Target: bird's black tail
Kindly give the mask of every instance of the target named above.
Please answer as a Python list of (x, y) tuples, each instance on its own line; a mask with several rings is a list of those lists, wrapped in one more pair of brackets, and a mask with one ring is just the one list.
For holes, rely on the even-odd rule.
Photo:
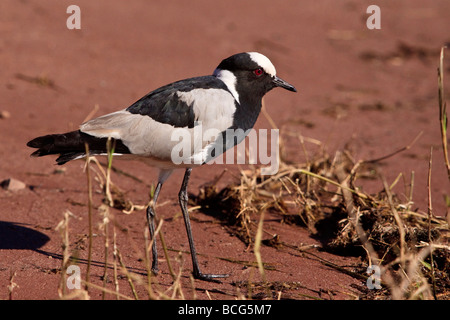
[[(81, 158), (86, 155), (86, 149), (85, 144), (87, 143), (89, 147), (89, 154), (94, 155), (103, 154), (107, 153), (107, 138), (100, 138), (92, 136), (78, 130), (62, 134), (54, 134), (38, 137), (28, 142), (26, 146), (39, 149), (30, 154), (33, 157), (38, 157), (55, 154), (60, 154), (56, 161), (58, 165), (62, 165), (69, 161)], [(114, 145), (115, 152), (125, 154), (130, 152), (128, 148), (119, 140), (113, 140), (111, 145)]]

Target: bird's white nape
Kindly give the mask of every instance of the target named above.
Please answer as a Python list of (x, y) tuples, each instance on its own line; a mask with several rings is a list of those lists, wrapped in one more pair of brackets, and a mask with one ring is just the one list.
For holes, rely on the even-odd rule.
[(276, 75), (276, 70), (274, 66), (270, 60), (265, 56), (264, 55), (257, 52), (248, 52), (249, 55), (252, 60), (262, 68), (263, 68), (265, 72), (273, 77), (277, 76)]
[(237, 102), (240, 103), (239, 100), (239, 95), (236, 89), (236, 86), (237, 80), (234, 74), (230, 71), (217, 68), (214, 72), (213, 75), (219, 79), (224, 82), (228, 89), (231, 93)]

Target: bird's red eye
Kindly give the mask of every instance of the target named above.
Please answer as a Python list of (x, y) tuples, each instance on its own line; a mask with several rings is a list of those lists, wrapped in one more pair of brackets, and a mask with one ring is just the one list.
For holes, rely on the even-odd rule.
[(257, 70), (256, 68), (253, 72), (256, 76), (260, 76), (264, 73), (263, 69), (259, 68)]

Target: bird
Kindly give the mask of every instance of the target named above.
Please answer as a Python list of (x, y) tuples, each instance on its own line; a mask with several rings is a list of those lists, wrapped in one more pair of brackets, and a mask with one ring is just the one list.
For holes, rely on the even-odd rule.
[[(241, 142), (253, 127), (261, 111), (263, 96), (272, 89), (279, 87), (294, 92), (298, 92), (295, 87), (277, 76), (275, 67), (266, 55), (256, 52), (240, 52), (222, 60), (211, 75), (193, 77), (171, 83), (152, 91), (124, 109), (89, 120), (81, 124), (78, 130), (60, 134), (50, 134), (38, 137), (29, 141), (26, 146), (37, 149), (30, 156), (37, 157), (49, 155), (59, 155), (56, 159), (57, 165), (62, 165), (70, 161), (96, 155), (108, 155), (108, 146), (114, 145), (113, 155), (119, 159), (130, 160), (138, 160), (159, 169), (158, 179), (152, 198), (146, 208), (146, 215), (149, 232), (153, 240), (152, 249), (152, 272), (157, 275), (159, 270), (155, 237), (155, 207), (163, 184), (176, 168), (185, 170), (178, 198), (184, 220), (192, 260), (193, 278), (212, 282), (230, 276), (226, 274), (210, 274), (201, 272), (194, 243), (187, 204), (188, 200), (187, 189), (192, 169), (207, 163)], [(207, 139), (188, 138), (200, 125), (203, 130), (214, 129), (218, 134)], [(185, 136), (190, 148), (173, 152), (180, 143), (180, 139), (172, 139), (175, 132), (181, 130)], [(239, 135), (229, 134), (236, 131), (243, 132)]]

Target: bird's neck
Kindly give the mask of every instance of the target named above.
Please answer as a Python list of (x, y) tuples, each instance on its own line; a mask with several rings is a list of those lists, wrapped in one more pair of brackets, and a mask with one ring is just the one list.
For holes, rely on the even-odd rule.
[(240, 97), (240, 103), (237, 105), (234, 117), (233, 127), (236, 129), (242, 129), (245, 131), (249, 129), (253, 128), (254, 125), (260, 113), (262, 104), (262, 98), (249, 95), (247, 96), (242, 94)]
[(233, 128), (246, 130), (253, 128), (261, 110), (262, 98), (266, 92), (256, 92), (254, 88), (248, 87), (247, 83), (239, 80), (231, 71), (218, 68), (214, 71), (213, 75), (222, 81), (226, 86), (236, 101), (236, 109), (234, 117)]

